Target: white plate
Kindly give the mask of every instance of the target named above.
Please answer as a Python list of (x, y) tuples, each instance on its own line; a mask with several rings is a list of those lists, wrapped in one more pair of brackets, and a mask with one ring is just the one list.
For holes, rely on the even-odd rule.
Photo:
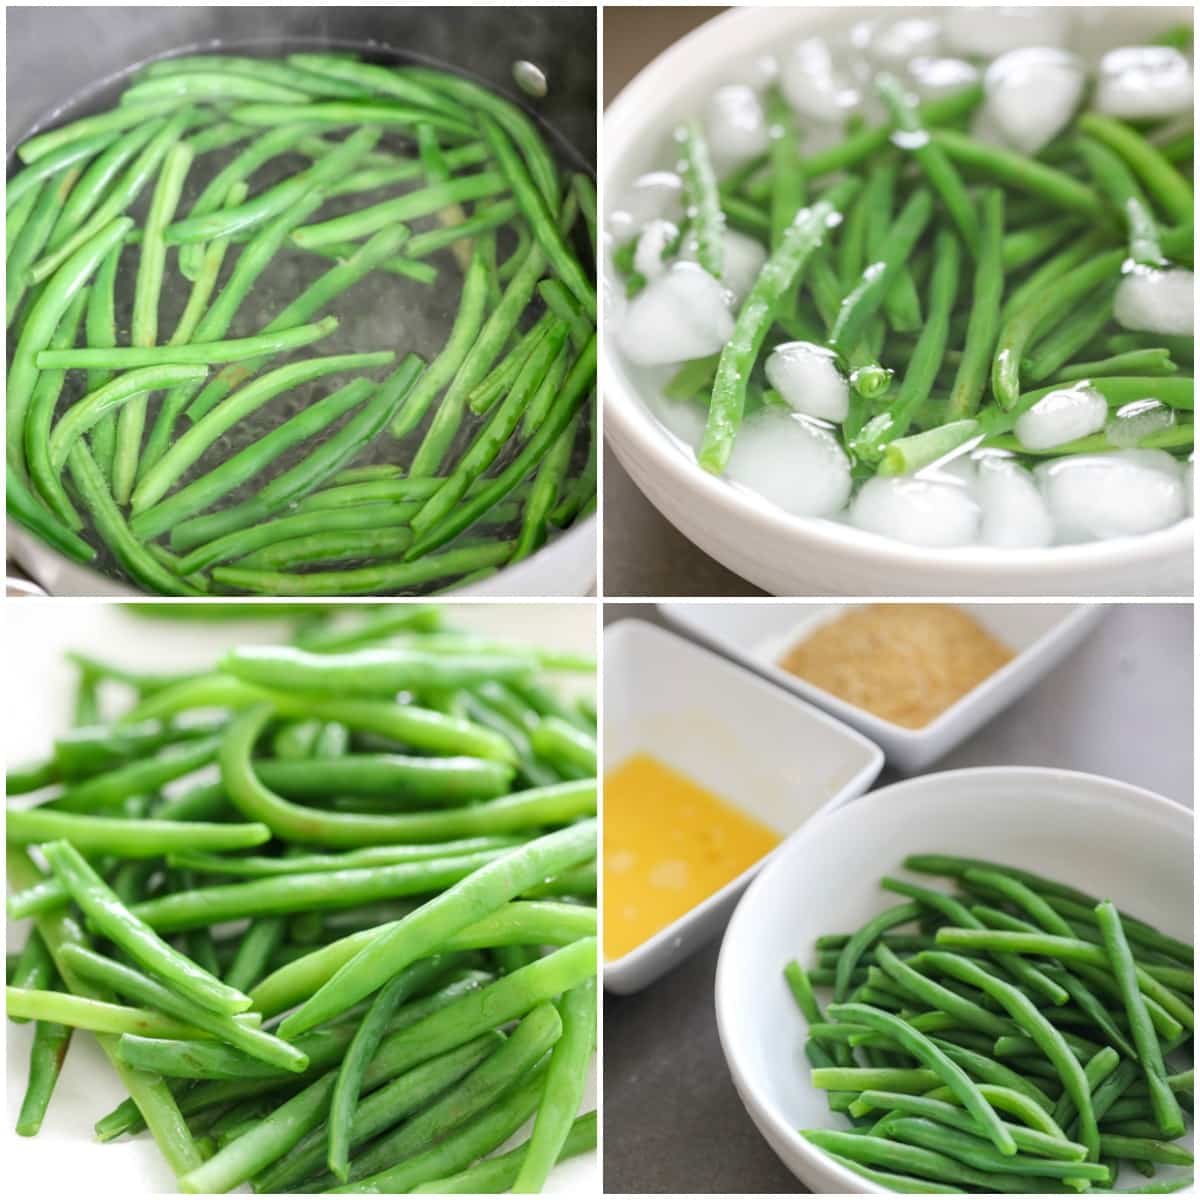
[(889, 765), (907, 773), (917, 772), (945, 755), (1040, 680), (1090, 633), (1104, 615), (1103, 605), (993, 604), (964, 604), (960, 606), (997, 638), (1017, 655), (922, 729), (906, 729), (859, 708), (777, 666), (782, 653), (813, 631), (853, 606), (828, 604), (714, 604), (710, 603), (661, 603), (660, 610), (669, 621), (783, 687), (815, 703), (861, 731), (884, 749)]
[[(817, 1194), (877, 1193), (883, 1190), (837, 1164), (798, 1135), (799, 1128), (847, 1128), (826, 1106), (824, 1094), (811, 1087), (804, 1053), (805, 1025), (782, 978), (783, 967), (794, 956), (809, 964), (816, 936), (852, 930), (896, 901), (877, 887), (880, 876), (904, 873), (899, 865), (906, 854), (937, 852), (983, 858), (1033, 871), (1114, 901), (1125, 910), (1178, 938), (1192, 940), (1193, 814), (1159, 795), (1102, 777), (1040, 768), (1000, 767), (937, 773), (884, 788), (808, 825), (786, 843), (746, 893), (727, 929), (716, 974), (716, 1014), (722, 1047), (737, 1090), (755, 1124), (785, 1164)], [(948, 891), (948, 880), (911, 875), (915, 878)], [(1162, 1179), (1175, 1169), (1159, 1168)]]
[[(882, 768), (883, 755), (877, 746), (839, 721), (757, 679), (754, 675), (676, 636), (640, 621), (626, 620), (607, 626), (604, 643), (604, 769), (610, 771), (634, 753), (647, 752), (782, 835), (791, 834), (816, 814), (864, 793)], [(622, 993), (636, 991), (672, 969), (722, 929), (742, 891), (769, 855), (633, 951), (604, 965), (605, 988)]]
[[(48, 751), (51, 739), (68, 725), (74, 673), (61, 657), (67, 649), (85, 650), (137, 669), (160, 671), (196, 669), (213, 663), (223, 650), (238, 643), (279, 641), (281, 622), (190, 623), (138, 618), (122, 613), (120, 604), (28, 599), (6, 605), (5, 654), (5, 751), (8, 764), (34, 759)], [(42, 1192), (118, 1198), (177, 1191), (174, 1179), (150, 1137), (143, 1135), (106, 1145), (95, 1142), (92, 1124), (127, 1096), (114, 1071), (91, 1035), (76, 1035), (41, 1132), (36, 1138), (19, 1138), (12, 1130), (24, 1090), (33, 1024), (7, 1025), (7, 1108), (9, 1119), (3, 1145), (6, 1175), (17, 1196)], [(571, 653), (592, 655), (596, 649), (595, 612), (592, 604), (475, 604), (448, 602), (447, 621), (481, 635), (533, 642)], [(563, 1163), (552, 1172), (545, 1191), (570, 1195), (595, 1194), (601, 1189), (599, 1152), (590, 1152)], [(581, 1110), (595, 1109), (599, 1100), (595, 1067), (590, 1074)], [(560, 676), (566, 691), (591, 689), (590, 676)], [(23, 945), (25, 924), (8, 923), (7, 946)], [(528, 1125), (510, 1143), (528, 1137)]]

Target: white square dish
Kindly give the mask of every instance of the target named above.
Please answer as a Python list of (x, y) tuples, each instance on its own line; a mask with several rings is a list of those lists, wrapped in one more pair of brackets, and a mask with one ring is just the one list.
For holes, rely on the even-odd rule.
[[(884, 755), (873, 742), (807, 703), (783, 693), (743, 669), (683, 639), (641, 621), (626, 620), (607, 627), (604, 640), (604, 770), (610, 771), (636, 752), (645, 751), (785, 837), (819, 813), (864, 793), (880, 771)], [(636, 991), (666, 973), (722, 929), (749, 880), (771, 856), (767, 856), (633, 951), (604, 964), (604, 987), (621, 994)]]
[(832, 604), (715, 604), (711, 603), (661, 603), (660, 612), (674, 625), (790, 691), (823, 708), (860, 731), (883, 748), (889, 765), (905, 773), (917, 772), (942, 757), (1040, 680), (1094, 629), (1105, 612), (1103, 605), (1021, 604), (964, 604), (959, 606), (1015, 653), (1015, 657), (923, 728), (908, 729), (878, 717), (782, 669), (777, 664), (782, 653), (818, 627), (834, 619), (852, 606)]

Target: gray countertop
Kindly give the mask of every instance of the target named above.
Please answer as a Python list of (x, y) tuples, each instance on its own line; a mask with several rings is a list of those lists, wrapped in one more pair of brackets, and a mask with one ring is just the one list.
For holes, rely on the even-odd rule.
[[(734, 1090), (718, 1043), (713, 1006), (713, 984), (719, 942), (713, 943), (679, 968), (639, 994), (623, 997), (606, 995), (604, 1009), (604, 1089), (605, 1187), (609, 1193), (794, 1193), (806, 1190), (782, 1165), (753, 1126)], [(1193, 794), (1193, 617), (1190, 605), (1115, 605), (1097, 631), (1041, 683), (935, 766), (936, 770), (999, 764), (1056, 766), (1107, 775), (1145, 787), (1191, 806)], [(626, 617), (659, 620), (653, 606), (608, 604), (605, 623)], [(896, 775), (885, 770), (877, 786), (892, 782)]]

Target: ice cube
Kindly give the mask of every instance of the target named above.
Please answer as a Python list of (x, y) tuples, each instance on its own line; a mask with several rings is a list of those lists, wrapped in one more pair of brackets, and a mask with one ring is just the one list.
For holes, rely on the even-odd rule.
[[(722, 235), (722, 255), (723, 265), (721, 281), (734, 297), (735, 301), (739, 306), (751, 289), (767, 257), (767, 250), (759, 240), (738, 231), (726, 229)], [(693, 234), (685, 238), (681, 251), (681, 257), (693, 261), (698, 257), (698, 242)]]
[(648, 281), (658, 277), (667, 269), (668, 264), (665, 257), (665, 251), (679, 239), (679, 228), (675, 223), (663, 218), (657, 218), (646, 225), (638, 239), (634, 257), (634, 270)]
[(867, 28), (859, 36), (861, 50), (876, 64), (892, 69), (902, 69), (914, 58), (930, 56), (937, 53), (942, 37), (942, 29), (938, 21), (923, 18), (907, 17), (899, 19), (860, 23)]
[(915, 93), (924, 101), (958, 93), (978, 82), (981, 73), (975, 65), (962, 59), (943, 57), (924, 57), (914, 59), (906, 65)]
[(915, 477), (874, 477), (862, 486), (851, 507), (851, 520), (858, 528), (913, 545), (932, 547), (953, 547), (971, 544), (977, 537), (981, 513), (979, 506), (962, 486)]
[(821, 38), (801, 40), (782, 60), (780, 66), (780, 86), (789, 104), (803, 117), (819, 123), (833, 124), (839, 122), (860, 103), (860, 94), (850, 75), (835, 59), (829, 44)]
[(677, 219), (681, 214), (682, 181), (676, 173), (671, 171), (657, 171), (642, 175), (621, 195), (609, 213), (608, 227), (617, 244), (623, 243), (638, 235), (650, 221), (660, 218)]
[(799, 516), (825, 516), (838, 512), (849, 498), (852, 483), (849, 461), (836, 437), (827, 428), (775, 406), (761, 409), (747, 418), (738, 434), (726, 471), (728, 479), (755, 492), (787, 512)]
[(1038, 489), (1031, 474), (1010, 459), (989, 456), (980, 459), (975, 493), (982, 508), (982, 517), (979, 541), (986, 545), (1014, 548), (1031, 548), (1051, 545), (1054, 535), (1054, 525), (1045, 502)]
[(973, 57), (990, 58), (1010, 50), (1030, 46), (1062, 47), (1066, 45), (1071, 27), (1070, 10), (1056, 7), (984, 7), (946, 8), (944, 21), (946, 44), (955, 52)]
[(1108, 413), (1106, 400), (1099, 392), (1083, 384), (1078, 384), (1053, 391), (1044, 396), (1016, 419), (1015, 433), (1022, 446), (1030, 450), (1048, 450), (1104, 429)]
[(1167, 335), (1187, 336), (1193, 332), (1194, 272), (1181, 268), (1158, 269), (1141, 267), (1129, 271), (1119, 283), (1114, 298), (1114, 315), (1117, 322), (1127, 329)]
[(777, 345), (766, 360), (765, 371), (769, 381), (791, 408), (800, 413), (820, 419), (837, 422), (845, 421), (849, 408), (849, 383), (839, 368), (835, 354), (825, 347), (808, 342), (796, 341)]
[(746, 84), (729, 84), (717, 88), (708, 100), (704, 120), (705, 130), (714, 167), (718, 175), (723, 176), (766, 151), (769, 143), (768, 128), (762, 104), (756, 91)]
[(1124, 404), (1112, 417), (1105, 429), (1106, 437), (1115, 446), (1123, 448), (1134, 448), (1144, 437), (1173, 427), (1176, 423), (1175, 413), (1173, 409), (1150, 397)]
[(1167, 452), (1159, 450), (1122, 450), (1104, 454), (1070, 456), (1037, 466), (1035, 473), (1056, 527), (1057, 541), (1072, 542), (1099, 540), (1146, 533), (1167, 527), (1182, 519), (1187, 510), (1183, 471)]
[(1175, 48), (1163, 46), (1138, 46), (1118, 49), (1105, 54), (1100, 61), (1093, 105), (1098, 111), (1125, 119), (1161, 118), (1192, 112), (1194, 83), (1190, 59)]
[(642, 365), (677, 363), (718, 353), (732, 335), (734, 322), (730, 309), (730, 296), (720, 283), (695, 263), (677, 261), (663, 274), (648, 284), (626, 308), (618, 333), (618, 344), (630, 362)]
[(1077, 56), (1055, 48), (1032, 47), (1007, 52), (993, 62), (984, 74), (985, 99), (980, 118), (1000, 133), (1006, 144), (1027, 154), (1035, 154), (1069, 123), (1079, 103), (1085, 83), (1085, 70)]

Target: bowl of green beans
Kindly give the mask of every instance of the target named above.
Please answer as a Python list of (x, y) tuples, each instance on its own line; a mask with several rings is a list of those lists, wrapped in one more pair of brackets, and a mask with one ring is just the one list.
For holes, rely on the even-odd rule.
[(1112, 779), (1044, 768), (997, 767), (945, 772), (892, 785), (813, 822), (787, 842), (748, 890), (727, 929), (716, 974), (716, 1009), (722, 1046), (737, 1089), (757, 1127), (788, 1167), (816, 1193), (940, 1192), (1175, 1191), (1191, 1187), (1193, 987), (1192, 812), (1171, 800)]
[(77, 593), (320, 595), (410, 594), (449, 587), (505, 593), (580, 594), (591, 585), (594, 560), (594, 312), (591, 218), (595, 196), (588, 161), (516, 102), (475, 78), (384, 46), (280, 41), (191, 50), (137, 64), (90, 91), (19, 142), (7, 187), (8, 273), (7, 510), (19, 555), (48, 588)]
[(1192, 33), (1187, 9), (1108, 8), (1098, 17), (1053, 10), (737, 9), (703, 25), (648, 66), (607, 110), (604, 231), (606, 431), (622, 464), (656, 507), (699, 547), (753, 583), (777, 594), (1180, 594), (1190, 592), (1192, 528)]

